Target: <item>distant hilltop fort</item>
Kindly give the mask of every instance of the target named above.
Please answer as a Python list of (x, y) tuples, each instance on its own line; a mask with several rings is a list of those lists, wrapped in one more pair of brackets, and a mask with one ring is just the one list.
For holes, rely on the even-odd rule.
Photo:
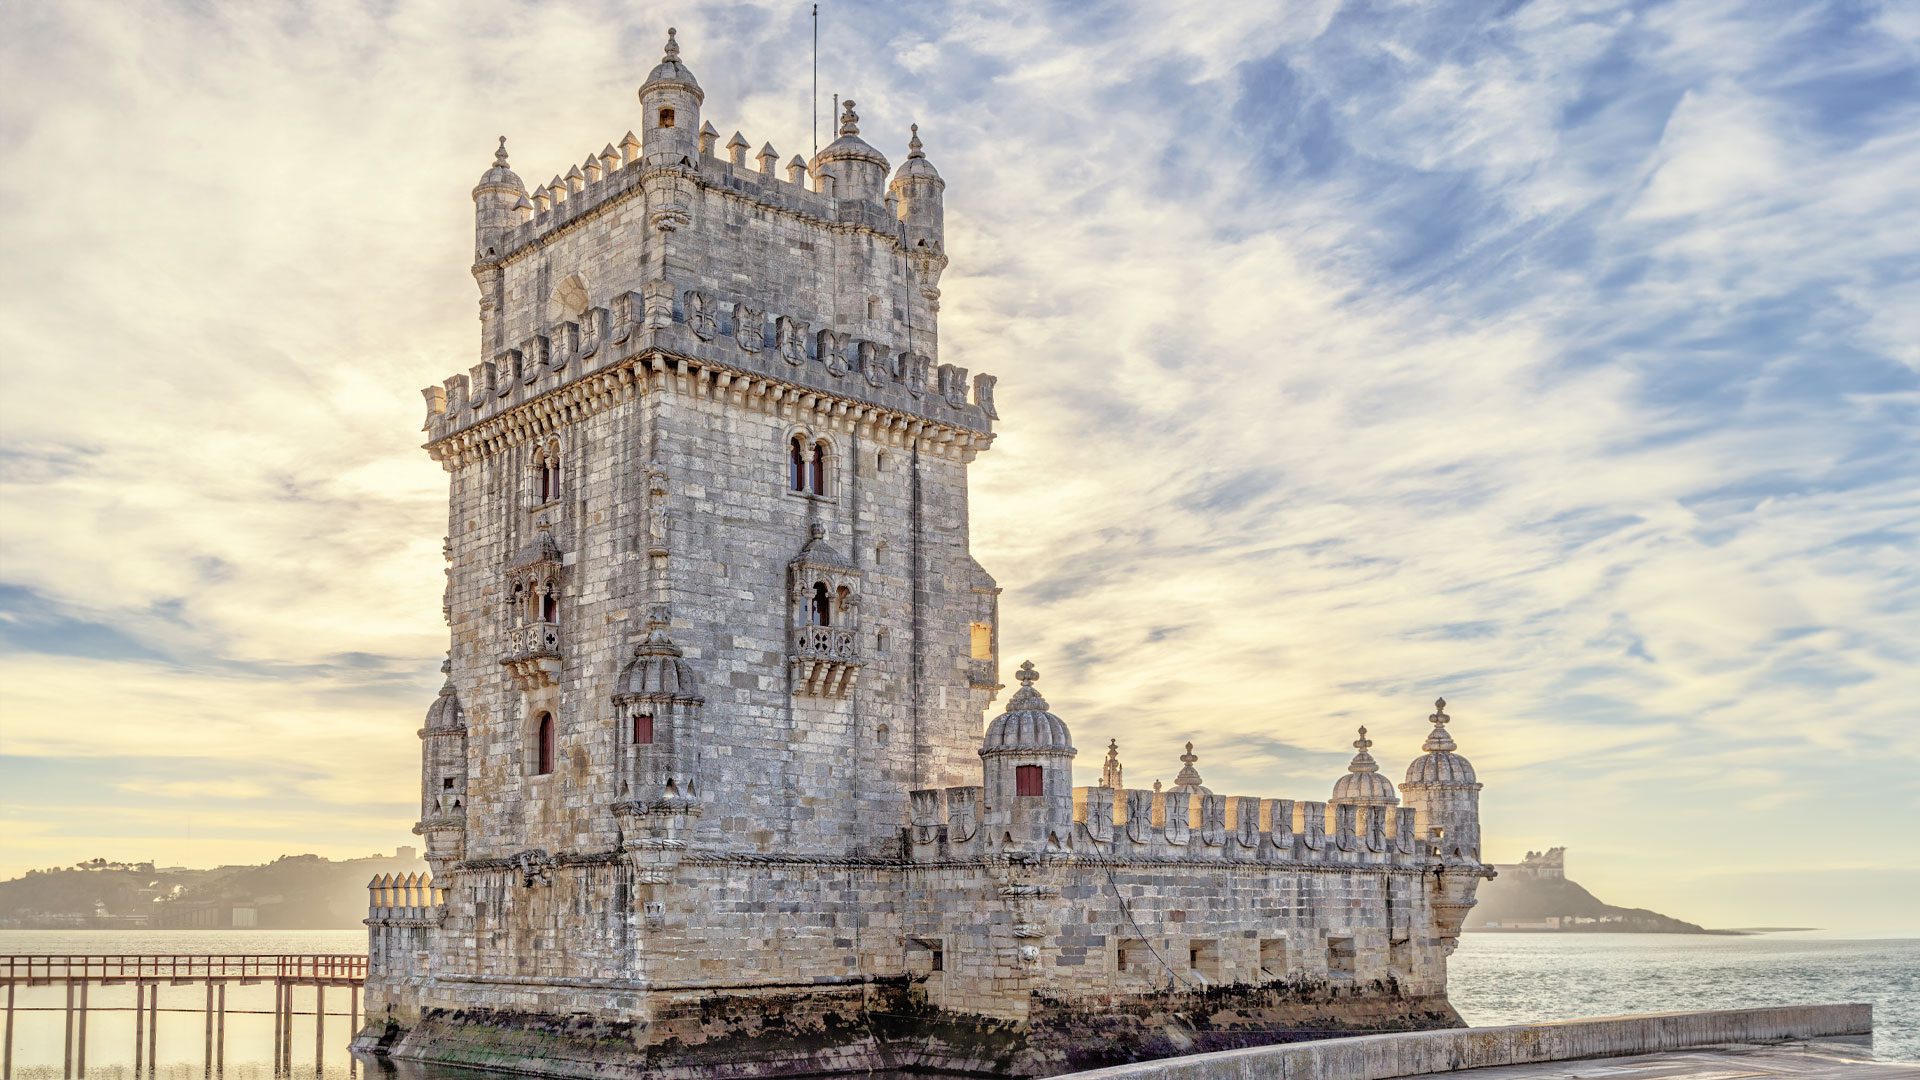
[(1565, 878), (1565, 855), (1566, 847), (1552, 847), (1544, 852), (1529, 851), (1520, 863), (1510, 864), (1495, 864), (1495, 868), (1501, 875), (1509, 875), (1514, 878), (1557, 880)]
[(1477, 779), (1436, 701), (1424, 743), (1397, 787), (1377, 766), (1365, 727), (1328, 800), (1225, 795), (1206, 787), (1191, 743), (1172, 787), (1126, 788), (1115, 741), (1098, 785), (1074, 786), (1075, 742), (1026, 663), (1002, 714), (983, 726), (1001, 683), (997, 583), (970, 554), (967, 466), (994, 441), (995, 379), (940, 358), (945, 186), (914, 128), (900, 167), (862, 139), (854, 101), (844, 102), (836, 140), (807, 160), (719, 133), (703, 116), (704, 95), (670, 30), (664, 56), (639, 89), (639, 128), (529, 191), (501, 148), (475, 188), (479, 361), (425, 392), (427, 450), (449, 473), (446, 680), (424, 723), (420, 825), (433, 877), (376, 880), (371, 896), (368, 1025), (356, 1045), (401, 1056), (561, 1075), (749, 1076), (917, 1067), (1016, 1076), (1324, 1033), (1459, 1025), (1445, 994), (1447, 960), (1489, 867), (1481, 861)]

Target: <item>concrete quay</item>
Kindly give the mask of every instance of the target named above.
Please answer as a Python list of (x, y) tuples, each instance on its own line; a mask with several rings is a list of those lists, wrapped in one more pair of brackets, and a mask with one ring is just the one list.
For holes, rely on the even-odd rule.
[(1861, 1044), (1834, 1041), (1872, 1035), (1872, 1012), (1869, 1004), (1833, 1004), (1732, 1010), (1641, 1014), (1495, 1027), (1397, 1033), (1277, 1045), (1157, 1060), (1072, 1074), (1073, 1080), (1381, 1080), (1471, 1069), (1482, 1070), (1474, 1080), (1535, 1080), (1541, 1078), (1628, 1080), (1724, 1080), (1773, 1077), (1864, 1080), (1920, 1077), (1920, 1066), (1874, 1060)]

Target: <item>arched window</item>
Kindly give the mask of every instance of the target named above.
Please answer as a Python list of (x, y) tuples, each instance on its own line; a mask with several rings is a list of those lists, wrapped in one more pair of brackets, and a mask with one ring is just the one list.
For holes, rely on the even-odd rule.
[(541, 588), (539, 607), (539, 618), (541, 622), (557, 624), (559, 611), (556, 591), (553, 583), (549, 581)]
[(1038, 765), (1019, 765), (1015, 767), (1016, 796), (1040, 796), (1044, 794), (1042, 768)]
[(542, 712), (539, 717), (537, 755), (537, 773), (543, 775), (550, 774), (554, 771), (555, 753), (555, 735), (553, 718), (550, 713)]
[(816, 582), (809, 608), (809, 624), (823, 627), (831, 625), (831, 615), (832, 601), (827, 585), (823, 582)]
[(654, 716), (649, 713), (636, 713), (633, 718), (632, 731), (632, 740), (634, 745), (651, 745), (654, 740)]
[(796, 435), (790, 442), (789, 482), (790, 490), (798, 492), (806, 490), (808, 467), (803, 439)]
[(559, 477), (557, 464), (550, 462), (543, 462), (538, 468), (538, 489), (539, 503), (544, 504), (559, 498)]
[(815, 495), (824, 495), (826, 492), (828, 456), (828, 446), (823, 440), (814, 444), (809, 475), (809, 491)]

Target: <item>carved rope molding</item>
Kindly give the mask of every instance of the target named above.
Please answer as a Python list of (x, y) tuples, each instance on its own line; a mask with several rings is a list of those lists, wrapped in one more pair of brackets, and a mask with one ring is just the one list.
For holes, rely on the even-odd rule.
[(795, 418), (804, 413), (813, 424), (855, 434), (900, 448), (912, 444), (937, 456), (956, 457), (980, 452), (991, 444), (995, 434), (967, 429), (675, 353), (653, 350), (549, 391), (500, 414), (426, 444), (426, 449), (447, 471), (491, 457), (618, 405), (644, 392), (674, 393), (748, 406), (764, 414)]

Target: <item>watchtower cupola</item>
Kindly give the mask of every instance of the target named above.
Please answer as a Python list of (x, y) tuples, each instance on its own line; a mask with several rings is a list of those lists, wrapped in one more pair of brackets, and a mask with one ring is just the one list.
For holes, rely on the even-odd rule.
[(499, 257), (504, 236), (519, 223), (518, 207), (526, 201), (526, 190), (520, 178), (509, 168), (505, 136), (501, 135), (495, 154), (493, 166), (487, 169), (472, 192), (476, 218), (475, 263), (489, 262)]
[(884, 155), (859, 137), (858, 117), (853, 99), (843, 101), (837, 139), (815, 155), (809, 167), (818, 190), (829, 190), (821, 177), (832, 176), (831, 193), (840, 199), (861, 199), (877, 202), (882, 199), (890, 164)]
[(1072, 761), (1076, 754), (1067, 724), (1049, 711), (1048, 703), (1033, 686), (1039, 676), (1031, 661), (1024, 662), (1016, 675), (1022, 686), (1009, 699), (1006, 711), (988, 725), (979, 753), (984, 763), (985, 823), (990, 843), (1027, 851), (1060, 851), (1070, 846), (1073, 817)]
[(662, 60), (650, 73), (638, 92), (643, 112), (641, 139), (642, 158), (647, 166), (696, 166), (699, 156), (700, 108), (704, 100), (704, 93), (691, 72), (681, 63), (675, 28), (669, 28)]

